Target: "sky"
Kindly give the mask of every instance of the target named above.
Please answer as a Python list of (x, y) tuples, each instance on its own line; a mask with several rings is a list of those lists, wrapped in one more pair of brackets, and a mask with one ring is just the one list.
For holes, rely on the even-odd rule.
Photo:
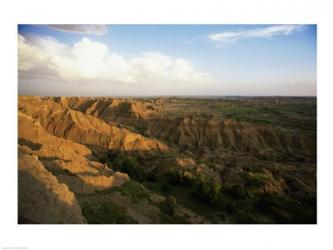
[(316, 96), (316, 25), (282, 24), (272, 25), (18, 25), (18, 94), (23, 95), (62, 96), (136, 96), (207, 95), (226, 96), (231, 95), (254, 96)]

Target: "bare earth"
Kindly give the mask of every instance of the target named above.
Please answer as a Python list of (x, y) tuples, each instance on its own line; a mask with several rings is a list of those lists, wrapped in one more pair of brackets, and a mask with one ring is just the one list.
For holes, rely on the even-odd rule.
[(18, 198), (18, 223), (42, 223), (216, 223), (316, 223), (316, 98), (268, 97), (215, 97), (197, 98), (191, 97), (137, 98), (39, 97), (19, 96), (18, 101)]

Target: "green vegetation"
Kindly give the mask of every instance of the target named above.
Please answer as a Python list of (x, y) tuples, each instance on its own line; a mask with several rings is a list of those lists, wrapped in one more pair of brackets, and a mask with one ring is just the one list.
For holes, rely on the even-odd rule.
[(243, 97), (236, 97), (232, 98), (213, 98), (209, 99), (187, 98), (172, 98), (165, 102), (166, 108), (170, 116), (180, 116), (196, 114), (210, 116), (208, 115), (220, 116), (242, 122), (248, 122), (265, 125), (269, 125), (298, 130), (312, 135), (316, 127), (316, 98), (304, 98), (256, 97), (251, 97), (247, 98)]
[(111, 166), (114, 170), (123, 172), (127, 173), (130, 177), (135, 179), (139, 181), (143, 181), (146, 177), (146, 174), (143, 167), (138, 162), (136, 158), (125, 153), (126, 152), (118, 151), (109, 151), (107, 155), (104, 158), (106, 163)]
[(224, 195), (226, 195), (234, 199), (238, 199), (238, 200), (246, 198), (248, 196), (248, 192), (247, 191), (243, 185), (239, 185), (235, 184), (227, 187), (224, 187), (222, 191)]
[(188, 224), (189, 222), (184, 218), (180, 216), (175, 215), (171, 216), (168, 215), (163, 213), (162, 215), (161, 213), (161, 219), (160, 223), (163, 224)]
[(222, 201), (221, 192), (222, 184), (220, 183), (214, 183), (211, 181), (205, 176), (201, 174), (196, 178), (194, 180), (194, 190), (193, 194), (200, 198), (209, 202), (213, 204), (216, 204)]
[(117, 192), (119, 192), (123, 195), (129, 197), (132, 201), (136, 203), (140, 201), (140, 200), (149, 199), (149, 194), (147, 190), (145, 190), (145, 188), (140, 182), (133, 180), (131, 180), (118, 187), (114, 187), (107, 189), (103, 190), (95, 191), (95, 193), (106, 194)]
[[(193, 223), (198, 221), (216, 223), (316, 223), (317, 202), (316, 193), (316, 98), (253, 97), (193, 98), (161, 98), (151, 116), (147, 115), (157, 104), (150, 98), (135, 100), (139, 102), (148, 101), (149, 105), (137, 105), (131, 101), (111, 100), (104, 99), (85, 102), (80, 100), (76, 111), (71, 113), (82, 119), (82, 124), (75, 122), (74, 116), (59, 127), (74, 131), (70, 139), (91, 149), (92, 155), (82, 146), (68, 142), (58, 149), (52, 149), (53, 140), (34, 138), (43, 145), (19, 137), (19, 156), (21, 161), (21, 154), (36, 154), (45, 168), (73, 191), (77, 200), (88, 223), (133, 223), (137, 222), (162, 223)], [(54, 116), (52, 112), (48, 114), (39, 114), (40, 108), (33, 108), (26, 114), (42, 124), (48, 138), (58, 124), (45, 125), (44, 118)], [(121, 150), (110, 150), (108, 141), (116, 141), (123, 146)], [(69, 106), (64, 113), (53, 108), (61, 120), (73, 108)], [(57, 131), (55, 135), (68, 139), (67, 131)], [(84, 129), (83, 124), (94, 123), (91, 133)], [(115, 170), (129, 175), (130, 181), (125, 174), (117, 174), (110, 178)], [(127, 138), (138, 138), (134, 146)], [(65, 102), (58, 107), (61, 111), (66, 106)], [(134, 136), (134, 132), (145, 137)], [(63, 156), (64, 150), (70, 152)], [(103, 164), (96, 164), (96, 159)]]
[(294, 200), (286, 198), (281, 196), (275, 195), (263, 194), (258, 200), (255, 205), (258, 210), (268, 216), (274, 218), (275, 223), (297, 223), (295, 224), (302, 223), (300, 224), (307, 223), (316, 223), (316, 215), (309, 208)]
[[(287, 183), (283, 182), (289, 174), (285, 173), (286, 169), (280, 170), (271, 166), (272, 162), (291, 164), (308, 162), (306, 158), (302, 157), (302, 152), (293, 154), (279, 152), (277, 156), (263, 151), (263, 155), (254, 155), (245, 162), (244, 166), (239, 165), (234, 158), (229, 162), (224, 164), (229, 168), (237, 168), (241, 170), (230, 177), (232, 181), (216, 182), (202, 172), (199, 173), (190, 169), (176, 168), (160, 171), (145, 172), (145, 169), (152, 169), (147, 161), (142, 161), (123, 152), (116, 152), (110, 151), (102, 160), (115, 170), (126, 172), (134, 181), (130, 181), (122, 187), (114, 189), (129, 197), (136, 202), (143, 199), (150, 200), (147, 190), (155, 192), (169, 198), (164, 202), (156, 204), (161, 211), (161, 223), (186, 223), (185, 219), (176, 215), (175, 210), (176, 204), (186, 207), (208, 219), (213, 223), (316, 223), (316, 198), (312, 195), (299, 196), (298, 192), (303, 193), (302, 184), (294, 189), (293, 182)], [(255, 98), (205, 99), (170, 99), (165, 104), (166, 110), (172, 116), (197, 115), (210, 118), (217, 116), (241, 122), (248, 122), (270, 127), (284, 128), (284, 133), (301, 135), (311, 139), (316, 137), (316, 98), (276, 98)], [(161, 154), (158, 159), (163, 163), (178, 156), (176, 152)], [(197, 162), (205, 165), (217, 172), (222, 171), (218, 168), (214, 168), (216, 164), (198, 157)], [(141, 124), (134, 128), (140, 133), (145, 131), (145, 127)], [(300, 171), (292, 170), (297, 179), (301, 176)], [(177, 145), (170, 142), (169, 146), (177, 149)], [(224, 172), (220, 172), (223, 177), (230, 178)], [(257, 166), (251, 166), (252, 162), (261, 164)]]
[(160, 203), (160, 208), (161, 212), (171, 216), (175, 214), (176, 203), (176, 199), (174, 197), (170, 196), (168, 196), (165, 201)]
[(267, 173), (263, 172), (249, 172), (245, 174), (243, 174), (243, 178), (247, 181), (248, 185), (253, 187), (260, 188), (265, 184), (265, 182), (273, 181), (272, 179)]
[(200, 173), (194, 174), (189, 171), (183, 171), (172, 169), (166, 175), (166, 182), (164, 181), (160, 187), (160, 191), (166, 191), (170, 189), (170, 185), (178, 185), (187, 186), (191, 187), (192, 191), (192, 195), (196, 196), (196, 198), (207, 201), (213, 204), (215, 204), (221, 200), (220, 191), (222, 187), (221, 183), (215, 183), (211, 180), (205, 175)]
[[(244, 102), (235, 101), (231, 102), (220, 102), (216, 104), (215, 109), (224, 117), (238, 121), (255, 123), (262, 124), (270, 124), (275, 126), (277, 125), (283, 127), (296, 129), (294, 128), (310, 131), (315, 127), (316, 117), (316, 103), (311, 103), (305, 104), (291, 103), (281, 104), (269, 103), (257, 104), (249, 102)], [(301, 115), (309, 115), (306, 121)], [(313, 120), (308, 120), (311, 116)]]
[(120, 191), (122, 195), (130, 197), (134, 202), (138, 202), (141, 200), (145, 199), (149, 199), (149, 194), (144, 189), (144, 188), (139, 182), (135, 181), (128, 181), (123, 185), (114, 189), (114, 191)]
[(87, 205), (82, 207), (82, 213), (85, 217), (86, 218), (88, 223), (91, 224), (131, 224), (136, 223), (133, 219), (126, 214), (126, 209), (122, 207), (117, 206), (116, 204), (110, 203), (101, 203), (103, 204), (99, 204), (88, 206)]

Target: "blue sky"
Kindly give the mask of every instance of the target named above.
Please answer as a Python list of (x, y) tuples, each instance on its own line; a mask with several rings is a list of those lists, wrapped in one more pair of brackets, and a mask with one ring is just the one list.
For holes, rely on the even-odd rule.
[(316, 25), (97, 25), (93, 26), (71, 25), (48, 26), (44, 25), (19, 25), (19, 94), (54, 95), (248, 95), (316, 95)]

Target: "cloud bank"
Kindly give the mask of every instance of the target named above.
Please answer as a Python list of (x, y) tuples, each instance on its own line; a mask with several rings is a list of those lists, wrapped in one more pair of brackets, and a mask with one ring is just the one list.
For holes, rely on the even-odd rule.
[(269, 27), (257, 29), (244, 30), (232, 32), (225, 32), (212, 34), (208, 36), (209, 40), (216, 42), (221, 45), (226, 44), (231, 44), (244, 39), (255, 38), (270, 38), (278, 36), (283, 36), (291, 34), (300, 31), (304, 29), (304, 25), (275, 25)]
[(105, 34), (107, 31), (108, 30), (106, 25), (71, 25), (67, 24), (65, 25), (48, 25), (49, 28), (64, 32), (70, 32), (88, 35), (96, 35), (100, 36)]
[(97, 42), (85, 37), (72, 45), (68, 45), (60, 42), (52, 37), (34, 37), (28, 39), (21, 35), (18, 36), (18, 59), (19, 83), (27, 79), (51, 79), (71, 83), (80, 83), (93, 86), (99, 83), (112, 84), (118, 88), (122, 88), (122, 85), (132, 86), (136, 85), (145, 88), (153, 86), (163, 89), (170, 88), (191, 87), (200, 83), (208, 84), (213, 82), (213, 78), (208, 74), (194, 70), (190, 62), (184, 59), (171, 57), (158, 52), (145, 52), (136, 56), (130, 57), (123, 56), (109, 50), (105, 44)]

